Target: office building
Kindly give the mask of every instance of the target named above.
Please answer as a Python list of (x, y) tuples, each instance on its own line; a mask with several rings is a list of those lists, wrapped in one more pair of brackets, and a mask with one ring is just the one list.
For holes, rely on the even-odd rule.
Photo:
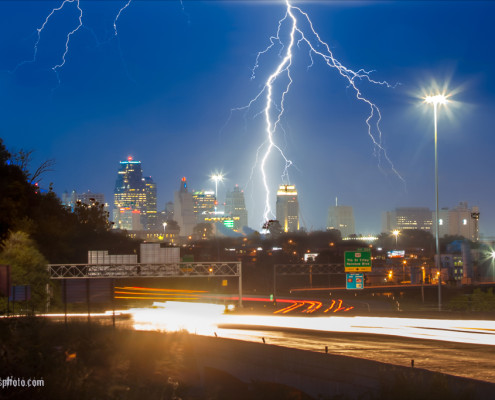
[[(114, 228), (120, 229), (133, 230), (142, 229), (144, 220), (143, 215), (146, 216), (146, 186), (142, 176), (141, 161), (134, 161), (130, 156), (127, 161), (121, 161), (120, 164), (114, 192), (114, 207), (113, 212), (114, 224)], [(138, 213), (139, 215), (139, 223), (140, 227), (135, 226)]]
[(231, 192), (227, 192), (225, 206), (225, 214), (229, 215), (233, 218), (234, 222), (234, 230), (239, 231), (245, 226), (248, 226), (248, 215), (245, 204), (244, 194), (237, 184)]
[(145, 186), (145, 195), (146, 199), (145, 206), (143, 212), (145, 213), (144, 218), (145, 230), (155, 230), (160, 229), (159, 222), (157, 214), (157, 191), (156, 184), (151, 177), (144, 177), (143, 179)]
[[(479, 208), (475, 206), (469, 209), (467, 202), (460, 202), (458, 206), (452, 209), (442, 208), (439, 212), (439, 236), (442, 237), (446, 235), (457, 236), (462, 236), (467, 239), (473, 241), (479, 241)], [(435, 215), (433, 211), (433, 220)]]
[(193, 199), (194, 211), (197, 223), (203, 223), (204, 221), (205, 214), (215, 211), (215, 207), (217, 203), (214, 191), (197, 191), (192, 194)]
[(96, 203), (105, 205), (104, 206), (105, 211), (108, 211), (108, 206), (105, 202), (104, 193), (94, 193), (88, 190), (87, 192), (83, 193), (78, 193), (74, 190), (69, 194), (66, 190), (62, 195), (62, 205), (65, 205), (73, 211), (75, 206), (77, 202), (91, 206)]
[(433, 218), (432, 211), (426, 207), (400, 207), (402, 208), (397, 208), (393, 211), (387, 211), (382, 214), (382, 232), (389, 233), (395, 230), (399, 230), (399, 231), (412, 229), (428, 231), (434, 234), (433, 223)]
[(327, 230), (335, 229), (340, 231), (343, 238), (348, 237), (355, 234), (355, 222), (353, 212), (353, 208), (350, 206), (342, 206), (337, 205), (329, 207), (327, 223)]
[(276, 218), (279, 222), (284, 232), (294, 232), (299, 230), (299, 213), (298, 194), (295, 185), (288, 185), (280, 185), (277, 192), (276, 211)]
[(186, 177), (181, 178), (181, 182), (179, 190), (174, 193), (174, 219), (178, 224), (180, 228), (180, 236), (188, 236), (192, 235), (194, 226), (196, 225), (196, 218), (194, 212), (194, 206), (192, 193), (189, 192), (188, 189)]

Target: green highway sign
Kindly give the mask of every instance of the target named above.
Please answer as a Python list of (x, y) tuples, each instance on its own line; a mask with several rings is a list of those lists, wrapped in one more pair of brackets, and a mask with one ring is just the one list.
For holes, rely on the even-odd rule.
[(344, 267), (345, 265), (345, 272), (371, 272), (371, 251), (346, 251), (345, 254)]

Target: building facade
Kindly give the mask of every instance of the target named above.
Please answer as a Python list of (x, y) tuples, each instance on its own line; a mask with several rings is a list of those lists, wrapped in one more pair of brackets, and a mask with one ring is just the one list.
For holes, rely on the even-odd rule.
[(298, 194), (295, 185), (280, 185), (277, 192), (276, 211), (276, 218), (279, 222), (284, 232), (294, 232), (299, 230), (299, 213)]
[(387, 211), (382, 214), (382, 232), (391, 232), (395, 230), (422, 230), (434, 233), (433, 232), (432, 228), (433, 224), (433, 218), (432, 211), (426, 207), (400, 207), (402, 208), (397, 208), (393, 211)]
[(197, 223), (201, 223), (205, 222), (204, 219), (206, 214), (215, 211), (215, 207), (217, 203), (217, 199), (216, 199), (214, 191), (197, 191), (192, 194), (193, 199), (194, 211)]
[(145, 186), (145, 194), (146, 198), (145, 207), (143, 211), (145, 213), (144, 218), (144, 228), (147, 230), (155, 230), (160, 229), (158, 216), (157, 213), (157, 191), (156, 184), (151, 177), (144, 177), (143, 179)]
[(227, 192), (225, 206), (225, 214), (231, 216), (234, 221), (234, 225), (233, 229), (237, 231), (241, 231), (244, 226), (248, 226), (248, 215), (247, 210), (245, 204), (245, 200), (243, 191), (242, 191), (237, 184), (231, 192)]
[(335, 229), (340, 231), (342, 237), (348, 237), (351, 235), (355, 234), (355, 222), (353, 212), (353, 208), (350, 206), (339, 206), (338, 205), (329, 207), (327, 225), (327, 230)]
[[(467, 202), (460, 202), (458, 206), (452, 209), (444, 208), (439, 211), (439, 236), (442, 237), (446, 235), (457, 236), (462, 236), (467, 239), (473, 241), (479, 241), (479, 209), (476, 205), (469, 209)], [(433, 211), (433, 219), (435, 215)]]
[[(141, 229), (145, 225), (143, 215), (146, 216), (146, 186), (142, 174), (141, 161), (134, 161), (130, 156), (127, 161), (121, 161), (120, 164), (114, 192), (114, 207), (113, 212), (114, 228), (118, 229), (133, 230)], [(137, 215), (139, 215), (139, 223), (140, 227), (136, 226)]]
[(62, 195), (62, 204), (68, 207), (72, 210), (74, 210), (75, 204), (78, 202), (91, 206), (95, 203), (102, 204), (105, 206), (105, 210), (108, 210), (108, 206), (105, 202), (104, 193), (94, 193), (88, 190), (87, 192), (83, 193), (78, 193), (74, 190), (69, 194), (66, 190)]
[(196, 225), (196, 218), (194, 212), (194, 205), (192, 193), (189, 192), (188, 189), (186, 177), (181, 178), (181, 182), (179, 190), (174, 193), (174, 219), (178, 224), (180, 228), (180, 236), (188, 236), (192, 235), (194, 226)]

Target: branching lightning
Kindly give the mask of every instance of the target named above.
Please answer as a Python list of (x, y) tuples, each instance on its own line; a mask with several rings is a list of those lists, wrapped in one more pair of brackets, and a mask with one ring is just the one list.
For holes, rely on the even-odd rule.
[(37, 28), (37, 38), (34, 44), (33, 52), (33, 56), (31, 60), (23, 61), (16, 66), (12, 72), (14, 72), (20, 67), (26, 64), (36, 62), (38, 52), (38, 48), (41, 38), (43, 32), (54, 14), (60, 11), (69, 3), (75, 4), (79, 14), (78, 19), (78, 23), (76, 27), (66, 34), (65, 49), (61, 58), (61, 62), (51, 67), (57, 78), (58, 84), (60, 85), (59, 69), (63, 67), (66, 62), (66, 58), (69, 51), (69, 46), (71, 38), (83, 25), (82, 20), (83, 16), (83, 12), (80, 6), (80, 0), (64, 0), (60, 6), (52, 9), (50, 13), (48, 14), (40, 28)]
[(74, 34), (81, 28), (83, 24), (82, 23), (83, 12), (80, 6), (79, 0), (65, 0), (62, 6), (67, 2), (76, 2), (78, 11), (79, 11), (79, 15), (78, 19), (79, 23), (78, 26), (71, 31), (67, 34), (65, 46), (65, 50), (62, 56), (62, 62), (52, 67), (52, 69), (55, 73), (57, 77), (58, 83), (60, 86), (60, 79), (58, 70), (64, 66), (66, 62), (66, 57), (69, 50), (69, 43), (72, 36)]
[[(52, 67), (51, 68), (56, 75), (59, 86), (61, 82), (60, 81), (59, 70), (65, 65), (67, 56), (69, 52), (70, 41), (72, 37), (83, 25), (82, 18), (83, 20), (83, 11), (80, 5), (80, 0), (65, 0), (57, 7), (52, 9), (45, 19), (40, 28), (37, 28), (37, 37), (34, 46), (32, 59), (27, 61), (23, 61), (16, 66), (13, 71), (14, 72), (20, 67), (26, 64), (36, 62), (38, 51), (38, 47), (41, 40), (42, 34), (54, 14), (63, 10), (68, 3), (74, 3), (79, 13), (78, 18), (78, 23), (76, 27), (67, 33), (65, 43), (65, 48), (60, 62)], [(118, 11), (113, 23), (114, 32), (114, 36), (118, 36), (117, 23), (122, 13), (130, 4), (133, 0), (128, 0)]]
[[(374, 71), (366, 71), (362, 69), (355, 71), (346, 67), (335, 58), (327, 43), (322, 40), (316, 31), (308, 14), (298, 7), (292, 5), (289, 0), (285, 0), (286, 11), (284, 17), (279, 20), (276, 36), (270, 37), (270, 44), (263, 50), (258, 52), (254, 66), (252, 70), (251, 79), (255, 79), (261, 57), (268, 53), (277, 43), (281, 45), (280, 60), (266, 80), (262, 88), (254, 98), (245, 106), (233, 109), (235, 111), (246, 110), (263, 97), (264, 105), (262, 113), (264, 117), (266, 138), (258, 148), (256, 155), (256, 161), (251, 174), (251, 179), (256, 165), (260, 164), (260, 170), (265, 191), (265, 203), (263, 217), (264, 223), (274, 215), (271, 207), (269, 186), (266, 171), (266, 164), (273, 150), (278, 151), (286, 163), (281, 178), (283, 182), (289, 182), (289, 169), (293, 164), (291, 160), (287, 158), (280, 146), (276, 144), (275, 136), (280, 127), (281, 120), (285, 111), (284, 105), (285, 99), (290, 90), (293, 80), (291, 73), (294, 45), (307, 44), (311, 63), (308, 68), (313, 65), (315, 56), (321, 58), (328, 67), (335, 69), (346, 82), (348, 87), (354, 91), (356, 99), (367, 104), (370, 111), (365, 121), (368, 135), (373, 143), (374, 153), (378, 160), (379, 169), (381, 166), (381, 157), (383, 156), (392, 172), (403, 182), (405, 181), (395, 168), (385, 149), (382, 144), (382, 133), (380, 127), (381, 113), (377, 105), (363, 95), (358, 86), (358, 82), (364, 80), (372, 84), (392, 87), (385, 81), (376, 81), (369, 75)], [(278, 103), (274, 99), (274, 84), (282, 78), (286, 79)], [(288, 43), (284, 43), (281, 37), (282, 26), (289, 25)], [(306, 33), (299, 25), (298, 16), (309, 28)]]

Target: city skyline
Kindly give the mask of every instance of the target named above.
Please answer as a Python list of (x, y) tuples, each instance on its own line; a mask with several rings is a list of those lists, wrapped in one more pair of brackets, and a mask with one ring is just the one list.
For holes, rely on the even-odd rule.
[[(195, 189), (211, 189), (210, 173), (223, 170), (226, 181), (218, 185), (220, 199), (224, 200), (226, 191), (238, 183), (244, 189), (251, 228), (261, 230), (263, 203), (257, 171), (250, 182), (262, 125), (255, 115), (229, 111), (245, 105), (256, 92), (278, 59), (276, 52), (261, 56), (256, 79), (251, 79), (257, 53), (268, 46), (285, 11), (283, 2), (185, 2), (183, 10), (179, 2), (132, 2), (118, 20), (118, 36), (113, 35), (113, 22), (122, 2), (84, 3), (84, 28), (72, 36), (64, 67), (57, 69), (60, 85), (52, 67), (60, 62), (67, 31), (77, 19), (74, 8), (63, 9), (49, 24), (39, 43), (36, 62), (21, 63), (31, 60), (38, 29), (53, 6), (59, 6), (61, 2), (34, 3), (27, 7), (21, 2), (1, 2), (2, 34), (0, 74), (4, 96), (1, 104), (4, 111), (1, 136), (9, 150), (34, 149), (33, 168), (45, 159), (56, 158), (55, 171), (45, 174), (42, 187), (52, 182), (59, 197), (64, 190), (103, 192), (111, 200), (116, 162), (130, 155), (142, 161), (158, 187), (158, 209), (172, 199), (177, 180), (185, 175)], [(494, 55), (487, 51), (494, 29), (489, 20), (495, 9), (494, 3), (443, 2), (428, 4), (420, 2), (381, 3), (297, 2), (311, 18), (322, 39), (329, 43), (337, 58), (354, 69), (376, 70), (371, 76), (378, 81), (387, 80), (393, 87), (362, 87), (382, 109), (383, 144), (406, 184), (388, 171), (383, 173), (365, 128), (366, 110), (355, 100), (345, 84), (315, 58), (313, 63), (303, 48), (298, 50), (291, 91), (286, 97), (285, 134), (277, 139), (295, 165), (290, 171), (290, 182), (298, 188), (302, 219), (307, 230), (325, 229), (328, 209), (336, 196), (354, 209), (357, 232), (379, 232), (382, 211), (411, 206), (434, 208), (432, 108), (421, 101), (434, 81), (454, 91), (451, 104), (439, 111), (439, 139), (440, 207), (452, 208), (463, 200), (480, 208), (480, 233), (495, 236), (495, 207), (491, 205), (495, 192), (490, 182), (495, 160), (491, 156), (495, 80), (489, 73), (495, 66)], [(270, 161), (270, 186), (275, 190), (282, 182), (280, 159)], [(272, 193), (273, 210), (276, 196)]]

